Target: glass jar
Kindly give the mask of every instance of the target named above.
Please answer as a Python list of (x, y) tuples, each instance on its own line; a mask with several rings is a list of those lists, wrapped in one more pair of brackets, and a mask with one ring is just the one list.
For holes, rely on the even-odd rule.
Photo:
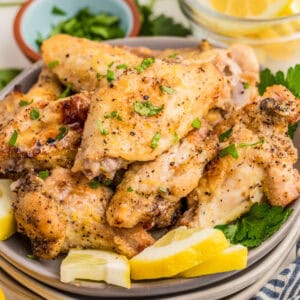
[(209, 41), (220, 46), (226, 46), (235, 43), (241, 43), (246, 44), (254, 48), (257, 54), (259, 60), (262, 65), (271, 69), (272, 71), (281, 70), (285, 71), (289, 66), (293, 66), (298, 63), (300, 64), (300, 13), (278, 18), (266, 19), (249, 19), (230, 16), (218, 12), (205, 5), (198, 0), (178, 0), (181, 10), (190, 21), (195, 36)]

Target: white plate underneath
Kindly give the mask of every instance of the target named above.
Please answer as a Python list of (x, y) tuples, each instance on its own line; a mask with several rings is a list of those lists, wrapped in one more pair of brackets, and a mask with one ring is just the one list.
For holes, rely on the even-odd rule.
[[(294, 212), (280, 230), (256, 249), (249, 252), (248, 268), (243, 271), (225, 273), (200, 277), (191, 279), (183, 279), (177, 278), (169, 279), (134, 282), (131, 289), (128, 290), (121, 288), (101, 283), (82, 282), (75, 285), (69, 284), (65, 284), (59, 281), (59, 269), (61, 257), (54, 260), (31, 260), (27, 258), (27, 254), (31, 253), (28, 241), (23, 239), (18, 234), (8, 240), (0, 243), (0, 256), (17, 268), (32, 277), (48, 285), (64, 291), (84, 295), (108, 297), (134, 297), (151, 296), (168, 295), (177, 293), (186, 292), (206, 287), (209, 290), (210, 285), (219, 283), (226, 279), (231, 281), (242, 276), (250, 270), (252, 265), (266, 255), (279, 244), (282, 239), (288, 234), (300, 213), (300, 201), (298, 200), (290, 206), (294, 208)], [(116, 40), (112, 43), (126, 45), (134, 47), (141, 46), (150, 47), (156, 49), (194, 47), (198, 45), (199, 41), (192, 39), (168, 37), (156, 37), (152, 38), (133, 38)], [(0, 93), (0, 99), (14, 88), (15, 85), (20, 85), (22, 90), (25, 91), (34, 83), (41, 69), (42, 63), (38, 62), (22, 73), (8, 86)], [(300, 147), (300, 133), (298, 130), (295, 140), (298, 150)]]

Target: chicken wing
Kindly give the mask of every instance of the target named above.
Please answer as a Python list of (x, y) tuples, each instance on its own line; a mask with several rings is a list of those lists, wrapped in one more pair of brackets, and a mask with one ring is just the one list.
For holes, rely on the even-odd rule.
[(127, 70), (125, 74), (112, 85), (98, 90), (93, 96), (89, 113), (85, 126), (82, 143), (78, 151), (72, 171), (83, 171), (86, 176), (91, 179), (100, 174), (112, 178), (117, 170), (135, 161), (147, 161), (152, 160), (170, 148), (174, 143), (174, 135), (180, 139), (193, 129), (193, 121), (198, 123), (217, 102), (222, 95), (225, 83), (222, 75), (211, 63), (187, 65), (160, 61), (154, 61), (151, 66), (141, 72), (133, 69)]
[(300, 193), (300, 177), (298, 171), (293, 166), (297, 159), (297, 151), (287, 133), (287, 126), (289, 122), (294, 122), (300, 119), (300, 108), (299, 101), (285, 88), (281, 86), (273, 86), (261, 97), (257, 98), (255, 102), (246, 106), (216, 128), (216, 133), (228, 139), (222, 143), (219, 156), (209, 164), (196, 189), (188, 196), (189, 208), (178, 224), (193, 227), (212, 227), (218, 224), (224, 224), (232, 221), (249, 210), (253, 203), (262, 201), (265, 195), (271, 204), (284, 206), (297, 198)]
[(217, 151), (217, 141), (215, 136), (204, 125), (201, 129), (193, 131), (180, 142), (176, 143), (170, 150), (163, 154), (153, 161), (144, 163), (137, 163), (132, 165), (126, 173), (124, 178), (111, 200), (107, 210), (107, 217), (108, 223), (112, 226), (130, 228), (141, 222), (145, 228), (160, 227), (165, 227), (171, 225), (178, 215), (180, 207), (180, 199), (186, 196), (196, 187), (205, 167), (206, 163), (212, 159)]
[(17, 194), (16, 200), (13, 204), (18, 231), (23, 233), (29, 237), (32, 243), (33, 253), (39, 257), (48, 259), (56, 257), (61, 252), (66, 252), (71, 248), (77, 247), (112, 250), (130, 257), (135, 255), (154, 242), (153, 238), (139, 225), (131, 229), (115, 229), (110, 227), (105, 220), (105, 213), (108, 202), (113, 192), (108, 188), (103, 186), (89, 187), (87, 179), (80, 175), (75, 175), (66, 169), (59, 168), (53, 170), (48, 178), (44, 180), (33, 174), (29, 174), (23, 179), (21, 179), (13, 184), (13, 189)]
[(45, 41), (42, 46), (42, 58), (46, 65), (54, 64), (52, 70), (58, 77), (63, 84), (67, 85), (71, 85), (73, 90), (78, 92), (85, 91), (92, 91), (99, 87), (106, 85), (110, 81), (112, 77), (117, 78), (123, 73), (127, 66), (138, 66), (143, 59), (122, 48), (104, 43), (95, 42), (87, 39), (73, 37), (68, 35), (58, 34)]

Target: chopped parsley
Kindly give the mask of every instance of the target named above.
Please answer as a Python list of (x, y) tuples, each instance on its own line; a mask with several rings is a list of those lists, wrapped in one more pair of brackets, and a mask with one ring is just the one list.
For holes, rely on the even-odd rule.
[(163, 93), (171, 95), (174, 94), (175, 90), (170, 87), (163, 85), (159, 87), (161, 88), (160, 89)]
[(101, 183), (105, 186), (110, 186), (112, 184), (112, 180), (108, 179), (102, 179)]
[(44, 180), (48, 178), (49, 176), (49, 171), (48, 170), (44, 170), (42, 172), (41, 170), (38, 174), (38, 177)]
[(201, 127), (201, 120), (198, 118), (197, 118), (193, 120), (192, 124), (191, 124), (193, 128), (198, 129)]
[(159, 106), (155, 106), (149, 101), (140, 102), (142, 101), (136, 101), (134, 104), (134, 111), (140, 115), (143, 116), (153, 116), (157, 114), (163, 110), (164, 106), (165, 105)]
[(241, 244), (247, 247), (252, 248), (259, 246), (263, 242), (277, 231), (279, 230), (282, 225), (288, 218), (291, 214), (293, 210), (290, 208), (284, 208), (280, 206), (272, 206), (264, 202), (260, 203), (256, 203), (251, 207), (250, 211), (231, 224), (223, 225), (218, 225), (214, 228), (221, 230), (225, 235), (228, 240), (233, 244)]
[(13, 133), (8, 142), (9, 146), (15, 146), (16, 144), (16, 142), (18, 137), (18, 133), (15, 129), (13, 132)]
[(101, 75), (98, 71), (96, 74), (96, 78), (99, 80), (101, 77)]
[(161, 137), (161, 135), (158, 131), (153, 137), (151, 143), (151, 148), (153, 149), (157, 148), (158, 145)]
[(68, 97), (71, 91), (71, 86), (69, 83), (66, 87), (66, 88), (58, 97), (58, 99), (67, 97), (67, 95)]
[(101, 134), (105, 136), (109, 134), (109, 131), (101, 126), (99, 119), (96, 123), (97, 126), (101, 133)]
[(231, 135), (233, 131), (233, 129), (231, 128), (221, 134), (219, 137), (219, 141), (222, 142), (226, 141)]
[(108, 69), (107, 71), (106, 78), (108, 82), (112, 82), (115, 78), (115, 74), (112, 70)]
[(88, 183), (89, 187), (93, 189), (97, 189), (100, 185), (100, 183), (98, 181), (94, 180), (92, 181), (91, 181)]
[(48, 67), (51, 69), (55, 68), (58, 64), (59, 66), (59, 61), (58, 60), (54, 60), (48, 63)]
[(132, 187), (128, 187), (127, 191), (129, 192), (133, 192), (134, 190), (133, 191)]
[(51, 14), (59, 15), (63, 16), (66, 15), (66, 12), (57, 6), (55, 6), (53, 7), (51, 12), (53, 13)]
[(151, 58), (146, 58), (141, 62), (140, 66), (134, 68), (139, 72), (137, 73), (140, 73), (144, 71), (148, 68), (155, 62), (155, 58), (153, 57), (149, 57)]
[(231, 155), (234, 159), (238, 159), (238, 154), (235, 144), (232, 144), (227, 147), (221, 150), (219, 154), (220, 157), (224, 157), (228, 155)]
[(261, 138), (258, 142), (252, 143), (242, 143), (238, 144), (239, 149), (240, 148), (245, 147), (251, 147), (264, 144), (265, 141), (264, 138)]
[(119, 115), (117, 111), (112, 111), (111, 113), (107, 114), (104, 115), (104, 118), (109, 119), (107, 118), (112, 118), (116, 119), (120, 121), (122, 121), (122, 119), (120, 115)]
[(111, 68), (113, 66), (114, 62), (112, 61), (108, 66), (108, 68)]
[(29, 102), (25, 100), (20, 100), (19, 102), (19, 106), (24, 107), (29, 105), (33, 103), (33, 100), (32, 100)]
[(176, 52), (168, 56), (168, 58), (176, 58), (178, 54), (178, 52), (177, 54)]
[(160, 187), (159, 190), (160, 192), (167, 193), (169, 192), (168, 188)]
[(37, 257), (35, 255), (31, 254), (27, 254), (27, 258), (31, 259), (32, 260), (37, 260)]
[(173, 136), (173, 140), (175, 144), (179, 141), (179, 138), (177, 132), (174, 132)]
[(250, 86), (248, 82), (244, 82), (242, 83), (244, 88), (244, 89), (248, 89)]
[(38, 109), (34, 108), (30, 111), (30, 118), (33, 120), (38, 120), (40, 118), (40, 114)]
[(116, 69), (119, 69), (117, 70), (121, 69), (125, 69), (125, 70), (129, 67), (125, 64), (120, 64), (116, 66)]
[(59, 132), (57, 136), (56, 135), (56, 140), (60, 141), (61, 140), (66, 136), (69, 130), (69, 128), (65, 127), (60, 127), (59, 130)]

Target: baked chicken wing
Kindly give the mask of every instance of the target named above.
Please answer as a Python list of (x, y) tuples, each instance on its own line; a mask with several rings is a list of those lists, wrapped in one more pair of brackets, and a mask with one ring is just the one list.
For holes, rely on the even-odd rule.
[(300, 102), (285, 88), (281, 86), (269, 87), (263, 96), (257, 98), (255, 102), (246, 106), (217, 127), (216, 132), (222, 138), (221, 149), (218, 157), (208, 164), (205, 172), (199, 183), (198, 187), (188, 196), (189, 208), (178, 224), (193, 227), (212, 227), (218, 224), (224, 224), (234, 220), (249, 210), (253, 203), (262, 201), (265, 197), (273, 205), (285, 206), (297, 198), (300, 193), (300, 177), (298, 172), (293, 166), (297, 160), (297, 149), (293, 146), (293, 142), (287, 134), (288, 123), (292, 123), (300, 119)]
[(92, 189), (88, 184), (88, 180), (80, 175), (74, 175), (70, 170), (59, 168), (51, 171), (51, 175), (44, 180), (33, 174), (28, 174), (25, 178), (21, 179), (13, 184), (13, 189), (17, 195), (16, 199), (13, 205), (14, 208), (18, 231), (29, 237), (32, 243), (33, 252), (36, 256), (47, 259), (54, 258), (61, 252), (66, 252), (71, 248), (75, 247), (101, 249), (111, 250), (124, 255), (131, 257), (135, 255), (154, 242), (153, 238), (139, 225), (131, 229), (116, 229), (109, 226), (105, 220), (105, 213), (108, 202), (112, 195), (112, 191), (108, 188), (104, 186), (94, 186)]

